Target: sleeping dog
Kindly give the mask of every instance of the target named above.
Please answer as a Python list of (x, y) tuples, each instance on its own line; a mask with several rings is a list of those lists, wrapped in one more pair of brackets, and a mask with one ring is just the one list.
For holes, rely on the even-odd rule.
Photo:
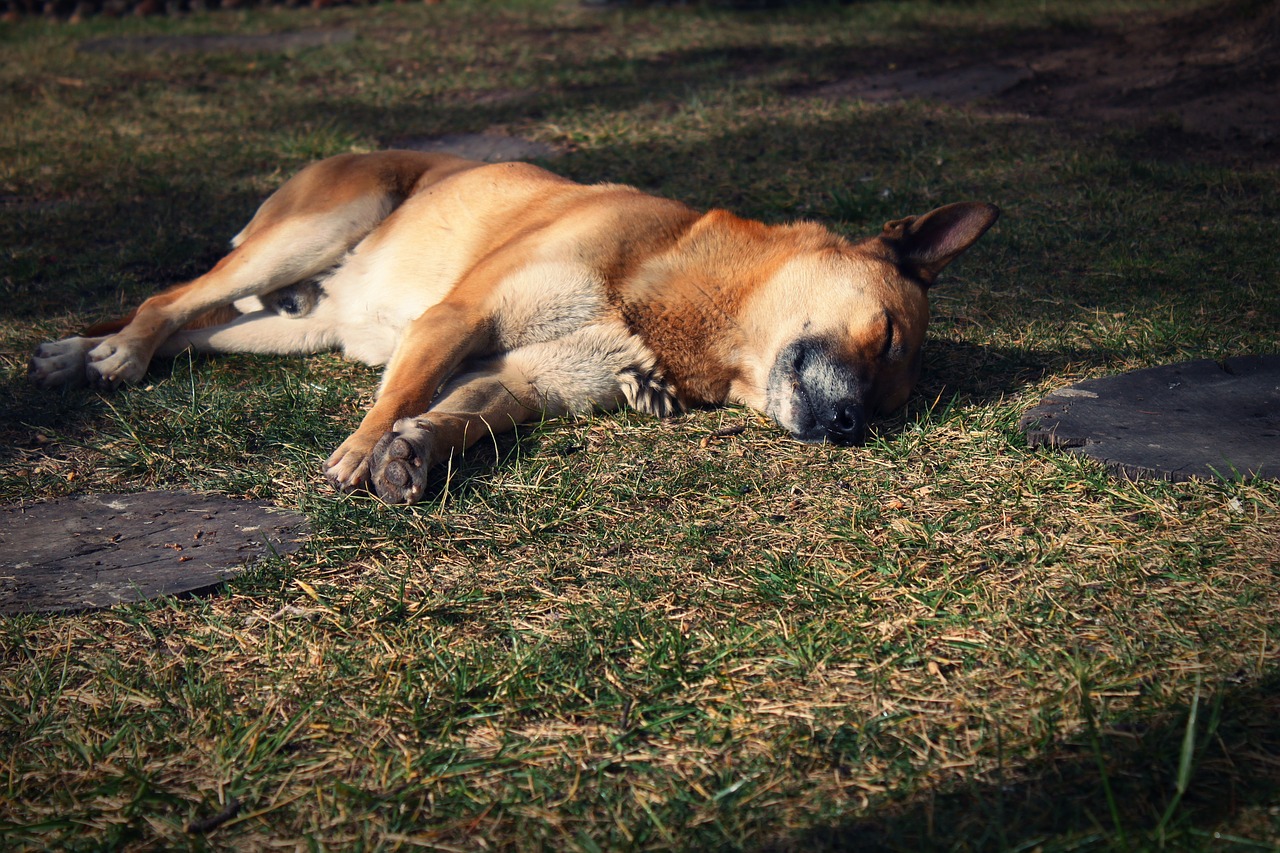
[(856, 244), (812, 222), (770, 226), (719, 210), (704, 212), (618, 184), (581, 185), (526, 163), (483, 164), (444, 154), (390, 151), (332, 157), (306, 167), (266, 200), (212, 271), (147, 299), (131, 316), (37, 348), (29, 374), (39, 387), (86, 383), (103, 390), (142, 379), (152, 358), (186, 351), (303, 354), (334, 350), (372, 365), (386, 365), (376, 400), (357, 429), (324, 462), (326, 476), (341, 490), (369, 489), (387, 502), (412, 503), (422, 498), (430, 469), (483, 438), (537, 418), (627, 406), (662, 417), (694, 406), (742, 404), (763, 413), (800, 441), (857, 444), (865, 438), (867, 417), (902, 406), (919, 375), (928, 314), (927, 291), (942, 270), (993, 225), (1000, 211), (989, 203), (963, 202), (885, 224), (881, 234)]

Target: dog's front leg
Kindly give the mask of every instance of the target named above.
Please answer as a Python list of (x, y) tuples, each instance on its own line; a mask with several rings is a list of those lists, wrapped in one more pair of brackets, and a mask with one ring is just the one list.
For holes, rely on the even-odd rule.
[(414, 503), (424, 496), (430, 468), (457, 458), (475, 443), (539, 418), (617, 409), (628, 398), (623, 383), (648, 356), (638, 341), (621, 325), (591, 324), (564, 338), (521, 347), (482, 361), (449, 381), (429, 410), (417, 415), (399, 419), (371, 451), (370, 486), (381, 498), (392, 503)]
[(520, 424), (543, 417), (565, 414), (569, 408), (536, 387), (536, 373), (530, 370), (518, 354), (498, 357), (451, 381), (428, 412), (400, 419), (378, 442), (371, 453), (370, 482), (372, 490), (387, 503), (415, 503), (423, 497), (428, 480), (428, 472), (435, 466), (457, 458), (467, 449), (484, 438), (511, 431)]
[(370, 457), (376, 445), (400, 420), (426, 411), (443, 383), (465, 358), (488, 350), (492, 346), (490, 326), (482, 314), (468, 305), (443, 302), (430, 308), (412, 323), (388, 364), (377, 399), (353, 434), (344, 441), (325, 463), (325, 475), (339, 490), (350, 491), (369, 486)]

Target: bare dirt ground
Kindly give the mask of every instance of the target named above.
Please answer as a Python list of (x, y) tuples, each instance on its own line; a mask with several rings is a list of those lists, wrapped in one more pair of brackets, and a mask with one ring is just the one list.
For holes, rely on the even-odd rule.
[(1140, 130), (1139, 138), (1157, 151), (1172, 148), (1195, 155), (1280, 159), (1280, 1), (1222, 3), (1190, 14), (1144, 18), (1122, 17), (1085, 31), (1062, 30), (1020, 39), (993, 57), (951, 56), (934, 64), (913, 62), (908, 70), (851, 78), (818, 87), (814, 95), (882, 100), (916, 97), (1101, 126), (1128, 125)]

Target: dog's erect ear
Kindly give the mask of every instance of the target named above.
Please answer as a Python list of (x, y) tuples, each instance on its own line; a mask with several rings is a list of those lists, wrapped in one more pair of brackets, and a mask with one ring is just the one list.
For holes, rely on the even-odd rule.
[(900, 263), (923, 281), (926, 287), (932, 284), (942, 270), (983, 235), (999, 217), (1000, 209), (991, 203), (964, 202), (944, 206), (918, 217), (910, 217), (886, 223), (879, 239), (891, 247), (897, 255)]

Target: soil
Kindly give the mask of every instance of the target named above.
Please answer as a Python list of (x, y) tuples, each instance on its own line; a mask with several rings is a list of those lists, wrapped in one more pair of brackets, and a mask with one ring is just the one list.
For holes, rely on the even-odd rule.
[(1140, 129), (1139, 139), (1158, 149), (1177, 149), (1190, 154), (1280, 158), (1280, 0), (1235, 0), (1190, 13), (1152, 18), (1120, 17), (1084, 32), (1065, 29), (1034, 34), (1035, 45), (1016, 42), (996, 58), (949, 55), (941, 61), (912, 61), (908, 70), (850, 78), (816, 88), (811, 94), (881, 101), (896, 98), (919, 98), (1062, 120), (1086, 126), (1113, 126), (1120, 123)]

